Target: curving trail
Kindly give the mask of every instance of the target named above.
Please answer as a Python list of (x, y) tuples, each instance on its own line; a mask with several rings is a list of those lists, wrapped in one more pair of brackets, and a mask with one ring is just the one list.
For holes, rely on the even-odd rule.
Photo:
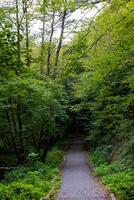
[(84, 141), (80, 138), (78, 138), (74, 140), (72, 145), (71, 145), (66, 157), (65, 165), (63, 171), (63, 179), (61, 189), (56, 199), (57, 200), (106, 200), (106, 195), (101, 186), (96, 182), (92, 176), (87, 164), (86, 161), (84, 150)]

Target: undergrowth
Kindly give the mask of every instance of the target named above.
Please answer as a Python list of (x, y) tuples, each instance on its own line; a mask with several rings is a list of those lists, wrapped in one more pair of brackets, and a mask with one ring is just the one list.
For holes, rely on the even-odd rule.
[(89, 159), (92, 160), (92, 161), (94, 165), (94, 175), (100, 176), (102, 181), (106, 186), (109, 190), (113, 192), (117, 198), (117, 200), (133, 200), (134, 198), (134, 172), (132, 168), (132, 166), (126, 166), (123, 162), (123, 164), (117, 161), (109, 162), (108, 161), (109, 154), (105, 152), (107, 152), (107, 151), (100, 149), (96, 149), (98, 150), (92, 151), (89, 155)]
[(42, 197), (46, 197), (49, 193), (53, 193), (51, 194), (50, 195), (49, 200), (53, 200), (57, 191), (59, 188), (61, 179), (60, 172), (58, 168), (58, 166), (63, 159), (63, 152), (55, 149), (48, 153), (46, 165), (41, 162), (37, 160), (33, 163), (33, 159), (31, 165), (21, 167), (21, 166), (17, 167), (16, 169), (9, 172), (6, 176), (4, 180), (5, 181), (1, 181), (0, 186), (0, 200), (38, 200), (42, 198)]

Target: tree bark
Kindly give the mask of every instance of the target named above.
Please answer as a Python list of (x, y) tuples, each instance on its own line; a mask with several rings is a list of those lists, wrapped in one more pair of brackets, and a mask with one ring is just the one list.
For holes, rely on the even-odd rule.
[(12, 133), (12, 138), (16, 153), (16, 156), (18, 160), (18, 164), (25, 164), (26, 162), (26, 158), (24, 148), (22, 136), (22, 123), (19, 115), (21, 114), (16, 112), (18, 111), (16, 109), (15, 111), (13, 104), (14, 106), (15, 101), (14, 103), (12, 98), (11, 101), (12, 108), (10, 112), (11, 113), (10, 116), (11, 121)]
[(60, 52), (62, 45), (64, 32), (65, 26), (65, 22), (67, 13), (67, 9), (65, 7), (64, 9), (62, 18), (61, 31), (59, 41), (57, 48), (56, 55), (55, 63), (54, 72), (54, 79), (56, 76), (56, 72), (58, 64)]
[(51, 136), (48, 132), (47, 135), (43, 142), (43, 146), (44, 146), (43, 152), (41, 158), (42, 162), (45, 162), (47, 155), (47, 154), (49, 150), (51, 140)]
[(43, 67), (44, 69), (44, 45), (45, 35), (44, 37), (45, 33), (45, 16), (46, 12), (44, 10), (43, 17), (43, 21), (42, 34), (42, 38), (41, 51), (41, 73), (42, 75), (44, 71)]
[(59, 55), (62, 44), (64, 31), (65, 25), (66, 13), (67, 15), (66, 9), (63, 14), (62, 20), (61, 31), (60, 37), (57, 49), (56, 54), (55, 66), (57, 66), (58, 65)]
[(28, 10), (26, 0), (25, 2), (25, 6), (26, 20), (26, 64), (29, 68), (30, 64), (30, 60), (29, 47), (29, 28), (28, 15)]
[(12, 118), (12, 115), (10, 109), (7, 113), (7, 117), (9, 122), (9, 124), (11, 128), (11, 136), (12, 142), (14, 149), (16, 157), (19, 163), (19, 155), (17, 147), (16, 136), (14, 125)]
[(23, 133), (24, 133), (23, 130), (23, 124), (21, 114), (22, 116), (21, 107), (21, 106), (18, 102), (18, 110), (17, 114), (18, 122), (18, 129), (19, 127), (18, 132), (19, 142), (20, 146), (19, 144), (20, 154), (21, 160), (21, 164), (25, 164), (26, 162), (25, 148), (24, 148)]
[(20, 68), (21, 64), (21, 52), (20, 37), (20, 30), (19, 15), (19, 11), (18, 0), (15, 0), (16, 14), (16, 21), (17, 35), (17, 48), (18, 52), (17, 50), (18, 56), (18, 65)]
[(46, 159), (48, 151), (48, 144), (46, 144), (46, 146), (44, 148), (41, 158), (42, 162), (44, 163)]
[(47, 74), (49, 77), (50, 73), (50, 68), (51, 54), (52, 41), (54, 32), (54, 27), (55, 17), (55, 13), (53, 10), (52, 21), (51, 28), (51, 32), (49, 42), (48, 51), (47, 64)]

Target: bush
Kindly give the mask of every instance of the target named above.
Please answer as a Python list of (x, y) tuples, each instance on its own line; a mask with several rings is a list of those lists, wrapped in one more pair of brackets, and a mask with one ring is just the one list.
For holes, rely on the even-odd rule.
[(89, 157), (93, 162), (95, 167), (94, 174), (95, 175), (97, 175), (101, 176), (102, 180), (102, 181), (116, 196), (118, 200), (133, 200), (134, 198), (134, 181), (133, 183), (134, 177), (134, 173), (132, 169), (133, 168), (127, 169), (125, 165), (121, 165), (121, 163), (115, 162), (115, 161), (111, 163), (106, 162), (106, 151), (98, 151), (98, 148), (96, 151), (91, 153)]
[(59, 163), (61, 163), (63, 161), (64, 155), (63, 151), (58, 150), (54, 149), (48, 153), (47, 158), (47, 163), (52, 165), (55, 166), (59, 165)]
[(90, 153), (89, 156), (90, 160), (92, 160), (95, 166), (96, 167), (100, 165), (101, 164), (103, 164), (107, 162), (106, 159), (107, 161), (107, 153), (103, 151), (104, 152), (97, 150), (95, 151)]
[(54, 199), (55, 194), (59, 188), (61, 179), (60, 172), (58, 168), (59, 163), (63, 160), (63, 156), (64, 156), (63, 152), (55, 149), (52, 150), (52, 151), (48, 153), (47, 159), (47, 163), (45, 164), (34, 159), (34, 164), (32, 167), (31, 165), (23, 167), (18, 167), (7, 174), (5, 179), (3, 183), (0, 184), (0, 200), (38, 200), (42, 197), (48, 195), (52, 188), (54, 188), (54, 192), (51, 195), (51, 199)]
[(8, 182), (16, 180), (21, 179), (25, 177), (27, 173), (30, 169), (29, 167), (24, 167), (20, 166), (18, 167), (13, 170), (9, 172), (5, 175), (5, 178)]
[(10, 199), (21, 200), (31, 200), (29, 199), (38, 200), (42, 195), (43, 197), (44, 192), (43, 188), (42, 188), (37, 185), (30, 184), (25, 182), (24, 183), (22, 182), (14, 182), (9, 186), (11, 187), (9, 187), (12, 192), (11, 195)]
[(133, 200), (134, 198), (134, 172), (133, 174), (132, 170), (127, 170), (129, 171), (124, 171), (110, 174), (110, 173), (107, 175), (105, 174), (102, 179), (103, 183), (107, 185), (116, 195), (119, 200)]
[(105, 164), (101, 164), (100, 166), (95, 169), (95, 173), (93, 174), (98, 175), (99, 175), (103, 176), (108, 174), (109, 172), (111, 174), (121, 171), (121, 169), (118, 163), (114, 163), (110, 164), (106, 163)]
[[(38, 200), (42, 197), (48, 194), (52, 187), (56, 186), (58, 189), (60, 181), (59, 172), (59, 171), (55, 169), (51, 169), (50, 166), (48, 167), (44, 167), (44, 170), (40, 171), (41, 170), (35, 171), (28, 171), (23, 178), (15, 180), (14, 175), (13, 178), (9, 180), (13, 180), (14, 179), (11, 183), (5, 183), (0, 185), (0, 199), (3, 200)], [(45, 171), (44, 172), (44, 173), (41, 172)], [(10, 175), (11, 177), (11, 172)]]
[(10, 200), (11, 194), (10, 186), (9, 185), (1, 184), (0, 185), (0, 199), (3, 200)]

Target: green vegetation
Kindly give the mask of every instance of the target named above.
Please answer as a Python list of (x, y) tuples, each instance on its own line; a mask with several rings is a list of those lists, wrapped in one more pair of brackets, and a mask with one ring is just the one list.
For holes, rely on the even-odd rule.
[(72, 79), (73, 89), (73, 102), (71, 108), (72, 111), (76, 113), (76, 117), (79, 122), (85, 131), (89, 152), (94, 151), (95, 153), (89, 157), (94, 161), (96, 167), (95, 173), (102, 176), (102, 181), (114, 192), (118, 199), (134, 199), (133, 183), (134, 149), (134, 109), (134, 77), (133, 46), (134, 42), (132, 34), (133, 21), (132, 17), (133, 13), (133, 1), (119, 0), (120, 1), (113, 0), (91, 24), (91, 22), (76, 35), (70, 46), (65, 52), (67, 62), (67, 66), (61, 75), (67, 80)]
[(30, 200), (30, 199), (34, 200), (38, 200), (49, 195), (49, 199), (54, 199), (55, 196), (60, 185), (61, 178), (60, 173), (58, 168), (59, 164), (63, 161), (64, 154), (62, 153), (64, 152), (54, 149), (52, 151), (48, 153), (47, 160), (46, 164), (44, 164), (38, 160), (38, 158), (37, 154), (33, 153), (29, 156), (29, 165), (27, 166), (20, 166), (8, 173), (7, 173), (6, 177), (4, 181), (0, 183), (0, 199), (5, 200)]
[(116, 161), (111, 162), (113, 163), (108, 163), (107, 159), (108, 157), (108, 151), (106, 154), (106, 150), (104, 153), (104, 150), (100, 149), (96, 149), (96, 150), (90, 153), (89, 154), (89, 158), (94, 164), (95, 169), (94, 170), (94, 175), (100, 176), (102, 181), (107, 187), (107, 188), (115, 194), (116, 194), (117, 198), (117, 199), (122, 200), (126, 199), (127, 200), (133, 200), (134, 196), (134, 181), (133, 183), (134, 175), (134, 170), (133, 172), (132, 168), (129, 168), (122, 164)]
[[(1, 80), (1, 84), (0, 88), (1, 94), (1, 105), (0, 103), (1, 111), (1, 124), (3, 135), (3, 139), (6, 147), (6, 142), (10, 142), (10, 140), (13, 144), (17, 158), (19, 163), (25, 163), (27, 159), (26, 154), (30, 153), (30, 147), (36, 149), (40, 154), (42, 161), (45, 161), (46, 152), (49, 150), (48, 144), (53, 142), (54, 138), (56, 138), (59, 132), (59, 128), (66, 119), (67, 117), (66, 113), (67, 97), (61, 86), (57, 83), (49, 80), (45, 80), (44, 78), (40, 76), (35, 78), (33, 74), (30, 75), (33, 77), (29, 78), (30, 74), (24, 74), (18, 77), (14, 75), (14, 76), (9, 79)], [(39, 144), (40, 144), (43, 139), (44, 147), (41, 148)], [(47, 138), (44, 138), (44, 132), (46, 132), (45, 137)], [(29, 149), (25, 148), (29, 145)], [(10, 135), (8, 134), (10, 129)]]
[[(126, 148), (125, 154), (133, 154), (133, 133), (134, 128), (133, 123), (133, 90), (134, 84), (133, 77), (134, 79), (133, 62), (133, 38), (131, 34), (131, 30), (133, 25), (132, 20), (132, 1), (119, 1), (113, 1), (111, 5), (101, 13), (90, 29), (90, 36), (86, 36), (82, 41), (78, 40), (87, 32), (87, 28), (78, 34), (77, 39), (74, 43), (79, 42), (83, 49), (82, 57), (77, 61), (77, 65), (79, 68), (80, 62), (83, 67), (83, 72), (78, 79), (77, 83), (74, 86), (76, 100), (80, 102), (80, 104), (76, 105), (71, 109), (78, 110), (86, 109), (87, 111), (83, 117), (89, 118), (90, 124), (83, 124), (91, 131), (87, 138), (94, 147), (104, 144), (109, 145), (113, 145), (113, 150), (118, 151), (121, 146)], [(77, 52), (77, 49), (73, 51), (76, 56)], [(89, 51), (90, 46), (93, 48)]]
[[(89, 152), (94, 152), (89, 154), (95, 166), (95, 174), (100, 175), (104, 184), (114, 192), (119, 200), (133, 200), (133, 183), (134, 151), (134, 64), (133, 58), (134, 52), (133, 45), (134, 41), (132, 32), (133, 28), (133, 8), (134, 4), (132, 0), (119, 0), (89, 1), (55, 0), (26, 0), (22, 1), (16, 0), (1, 0), (0, 5), (0, 114), (0, 158), (0, 167), (14, 166), (18, 167), (7, 174), (0, 184), (0, 199), (19, 200), (38, 199), (48, 194), (55, 185), (56, 191), (59, 186), (60, 179), (57, 167), (62, 160), (62, 153), (56, 149), (56, 145), (69, 135), (75, 132), (84, 134)], [(96, 13), (90, 21), (83, 18), (78, 22), (74, 23), (75, 20), (70, 20), (70, 17), (78, 8), (85, 12), (96, 7)], [(76, 32), (71, 42), (64, 43), (64, 38), (68, 40), (75, 28)], [(37, 35), (35, 30), (32, 29), (36, 23), (40, 26)], [(65, 36), (68, 27), (73, 29)], [(77, 30), (78, 23), (82, 24), (82, 28)], [(57, 36), (57, 29), (60, 34)]]

